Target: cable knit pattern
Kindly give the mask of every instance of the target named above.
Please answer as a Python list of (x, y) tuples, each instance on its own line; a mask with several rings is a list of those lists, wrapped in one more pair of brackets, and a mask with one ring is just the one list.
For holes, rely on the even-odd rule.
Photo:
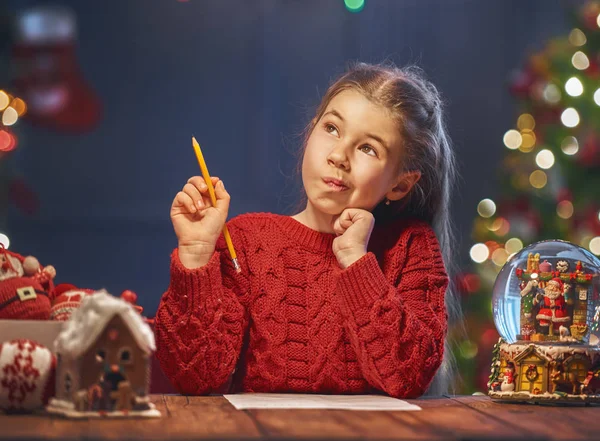
[(373, 231), (367, 254), (346, 269), (341, 270), (332, 250), (334, 234), (316, 232), (288, 216), (266, 213), (250, 213), (229, 220), (228, 226), (242, 269), (242, 274), (235, 273), (223, 236), (218, 240), (216, 252), (205, 267), (193, 270), (184, 268), (175, 249), (171, 257), (171, 284), (161, 299), (155, 322), (157, 357), (165, 373), (181, 393), (192, 394), (251, 392), (348, 393), (383, 393), (400, 398), (413, 398), (424, 394), (442, 360), (447, 318), (444, 297), (448, 281), (437, 240), (430, 226), (418, 220), (405, 220)]

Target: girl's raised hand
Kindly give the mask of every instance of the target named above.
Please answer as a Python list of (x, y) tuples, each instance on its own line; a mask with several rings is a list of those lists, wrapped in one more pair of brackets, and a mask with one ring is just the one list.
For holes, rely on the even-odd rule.
[(222, 232), (227, 218), (230, 201), (230, 196), (225, 189), (222, 181), (217, 177), (210, 177), (215, 190), (216, 206), (212, 206), (208, 187), (204, 179), (200, 176), (194, 176), (188, 180), (181, 191), (175, 196), (171, 208), (170, 215), (175, 232), (178, 239), (179, 257), (184, 266), (191, 268), (196, 268), (206, 264), (214, 252), (217, 240)]

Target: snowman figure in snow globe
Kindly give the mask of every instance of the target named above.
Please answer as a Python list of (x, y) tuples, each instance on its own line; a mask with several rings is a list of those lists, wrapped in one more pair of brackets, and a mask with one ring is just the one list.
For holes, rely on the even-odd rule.
[(510, 258), (498, 274), (493, 290), (492, 306), (495, 324), (501, 337), (494, 348), (490, 379), (488, 383), (488, 395), (496, 400), (507, 401), (573, 403), (585, 403), (600, 402), (600, 297), (600, 260), (587, 250), (568, 242), (559, 240), (549, 240), (535, 243), (523, 249)]

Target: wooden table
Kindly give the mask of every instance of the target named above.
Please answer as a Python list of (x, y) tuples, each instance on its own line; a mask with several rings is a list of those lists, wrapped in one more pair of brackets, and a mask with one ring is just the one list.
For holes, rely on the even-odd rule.
[(0, 415), (0, 439), (21, 440), (77, 439), (96, 440), (132, 439), (137, 440), (237, 440), (241, 439), (272, 440), (353, 440), (357, 439), (388, 440), (593, 440), (600, 439), (600, 407), (563, 407), (521, 404), (496, 403), (483, 396), (455, 396), (407, 401), (423, 407), (422, 411), (394, 411), (288, 410), (236, 410), (223, 396), (191, 397), (172, 395), (153, 395), (152, 400), (164, 416), (158, 419), (96, 420), (73, 421), (55, 417), (26, 415)]

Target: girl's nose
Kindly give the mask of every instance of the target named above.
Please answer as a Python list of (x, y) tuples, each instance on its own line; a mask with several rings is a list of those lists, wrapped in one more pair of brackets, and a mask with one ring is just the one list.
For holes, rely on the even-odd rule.
[(341, 145), (338, 145), (332, 149), (327, 159), (329, 164), (338, 167), (349, 169), (349, 163), (345, 148)]

